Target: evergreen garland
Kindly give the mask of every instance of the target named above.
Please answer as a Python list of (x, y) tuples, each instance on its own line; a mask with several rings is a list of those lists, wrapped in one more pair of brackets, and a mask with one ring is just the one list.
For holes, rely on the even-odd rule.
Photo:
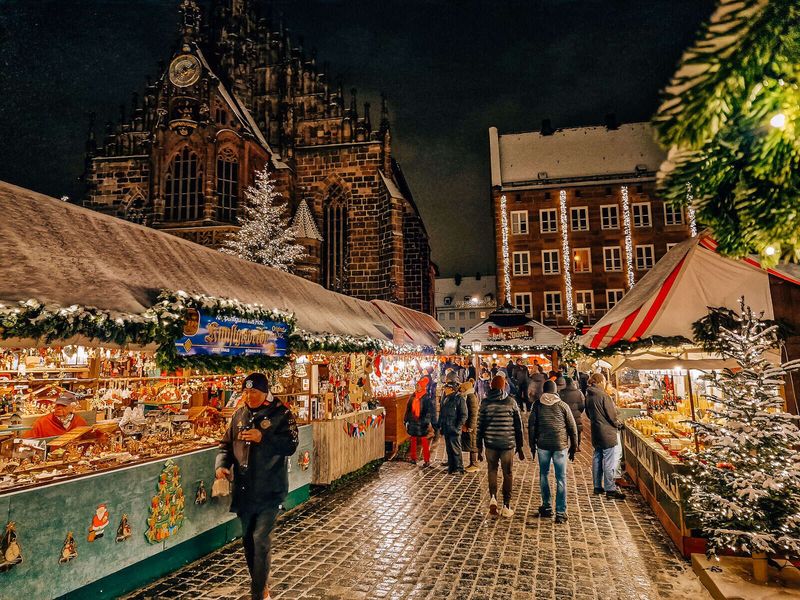
[(381, 352), (390, 350), (392, 345), (389, 341), (368, 337), (359, 337), (346, 335), (326, 334), (316, 334), (301, 330), (297, 330), (290, 337), (290, 345), (293, 350), (299, 352), (322, 352), (345, 353)]
[[(692, 326), (695, 341), (707, 352), (721, 353), (726, 347), (720, 338), (722, 330), (732, 330), (738, 325), (740, 317), (737, 312), (725, 307), (709, 307), (709, 314), (695, 322)], [(767, 326), (776, 326), (774, 341), (776, 346), (793, 333), (791, 326), (783, 322), (771, 320), (761, 320)]]
[(654, 336), (634, 341), (621, 341), (611, 346), (595, 349), (585, 346), (580, 346), (580, 353), (586, 356), (596, 358), (603, 358), (620, 354), (626, 354), (637, 350), (654, 347), (667, 347), (676, 348), (682, 346), (691, 345), (692, 341), (682, 336)]
[(718, 6), (695, 45), (686, 52), (670, 85), (664, 91), (662, 104), (653, 120), (660, 142), (671, 151), (659, 174), (659, 192), (664, 199), (678, 205), (687, 204), (687, 188), (691, 186), (698, 220), (711, 227), (721, 253), (737, 257), (758, 251), (764, 264), (772, 267), (780, 258), (800, 261), (800, 50), (800, 4), (795, 0), (719, 0)]

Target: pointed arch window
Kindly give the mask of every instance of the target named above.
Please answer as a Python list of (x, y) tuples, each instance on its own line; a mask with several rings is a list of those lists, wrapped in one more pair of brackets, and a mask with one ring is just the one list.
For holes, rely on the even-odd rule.
[(239, 183), (239, 166), (237, 154), (230, 148), (224, 148), (217, 157), (216, 168), (216, 189), (218, 198), (217, 213), (217, 219), (224, 222), (235, 223), (237, 218)]
[(170, 164), (166, 176), (164, 221), (189, 221), (201, 219), (203, 213), (203, 182), (202, 173), (197, 155), (185, 146), (173, 159)]
[(324, 218), (323, 273), (323, 283), (326, 288), (341, 292), (347, 291), (348, 283), (348, 211), (347, 200), (344, 192), (340, 186), (336, 185), (330, 189), (324, 205)]

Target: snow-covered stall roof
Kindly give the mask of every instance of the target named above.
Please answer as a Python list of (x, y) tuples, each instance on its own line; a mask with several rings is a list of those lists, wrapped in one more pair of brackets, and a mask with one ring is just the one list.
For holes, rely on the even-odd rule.
[(524, 312), (509, 305), (505, 305), (490, 313), (486, 319), (463, 334), (461, 345), (468, 348), (475, 342), (480, 342), (485, 349), (510, 349), (527, 348), (532, 352), (544, 349), (556, 349), (561, 347), (564, 337), (558, 332), (527, 316)]
[(740, 297), (744, 295), (747, 304), (756, 312), (763, 311), (766, 319), (773, 319), (774, 315), (767, 272), (751, 261), (740, 261), (722, 257), (709, 247), (708, 236), (700, 235), (682, 242), (673, 248), (624, 296), (620, 302), (601, 319), (578, 341), (590, 349), (602, 349), (624, 341), (633, 342), (652, 337), (680, 337), (693, 340), (692, 324), (708, 314), (708, 307), (726, 307), (737, 310)]
[(394, 343), (403, 344), (407, 343), (418, 346), (437, 347), (439, 340), (439, 332), (443, 331), (442, 326), (430, 315), (413, 310), (396, 304), (381, 300), (374, 300), (370, 302), (381, 311), (392, 323), (394, 328), (398, 329), (397, 333), (402, 336), (403, 340), (393, 339)]
[(553, 182), (564, 180), (603, 176), (610, 178), (635, 173), (655, 173), (667, 155), (656, 143), (650, 124), (645, 122), (620, 124), (615, 130), (600, 126), (560, 129), (549, 135), (544, 135), (540, 132), (529, 132), (498, 135), (497, 128), (490, 128), (490, 145), (493, 186), (502, 186), (515, 183), (542, 181)]
[(140, 313), (153, 304), (160, 290), (184, 291), (263, 305), (296, 313), (298, 328), (314, 333), (327, 333), (390, 339), (385, 333), (394, 325), (378, 308), (370, 303), (332, 292), (294, 275), (233, 257), (157, 230), (127, 222), (0, 181), (0, 235), (3, 261), (0, 270), (0, 304), (12, 305), (19, 301), (32, 299), (65, 307), (72, 305), (95, 307), (117, 313)]

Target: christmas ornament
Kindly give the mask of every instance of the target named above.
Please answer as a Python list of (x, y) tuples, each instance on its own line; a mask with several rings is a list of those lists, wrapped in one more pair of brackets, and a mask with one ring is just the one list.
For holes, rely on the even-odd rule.
[(63, 564), (72, 560), (78, 556), (76, 543), (72, 532), (71, 531), (67, 533), (59, 558), (59, 563)]
[(88, 536), (88, 541), (92, 542), (99, 538), (103, 537), (104, 531), (109, 522), (109, 515), (106, 504), (101, 504), (97, 506), (94, 516), (93, 517)]
[(23, 558), (14, 522), (11, 521), (7, 523), (3, 537), (0, 541), (0, 572), (4, 572), (23, 562)]
[(200, 480), (196, 491), (195, 500), (195, 505), (204, 505), (207, 501), (207, 492), (204, 485), (204, 481)]
[(119, 543), (125, 541), (131, 537), (132, 533), (131, 527), (130, 527), (127, 514), (123, 514), (120, 521), (119, 525), (117, 529), (115, 541)]

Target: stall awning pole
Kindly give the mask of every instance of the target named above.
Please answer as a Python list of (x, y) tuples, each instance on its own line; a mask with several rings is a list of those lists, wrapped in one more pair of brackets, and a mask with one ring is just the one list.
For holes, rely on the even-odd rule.
[[(687, 369), (687, 379), (688, 383), (689, 397), (691, 413), (692, 421), (696, 423), (695, 405), (693, 392), (692, 387), (691, 375), (691, 371)], [(696, 453), (700, 453), (699, 442), (696, 427), (693, 426), (693, 434), (695, 445)]]

